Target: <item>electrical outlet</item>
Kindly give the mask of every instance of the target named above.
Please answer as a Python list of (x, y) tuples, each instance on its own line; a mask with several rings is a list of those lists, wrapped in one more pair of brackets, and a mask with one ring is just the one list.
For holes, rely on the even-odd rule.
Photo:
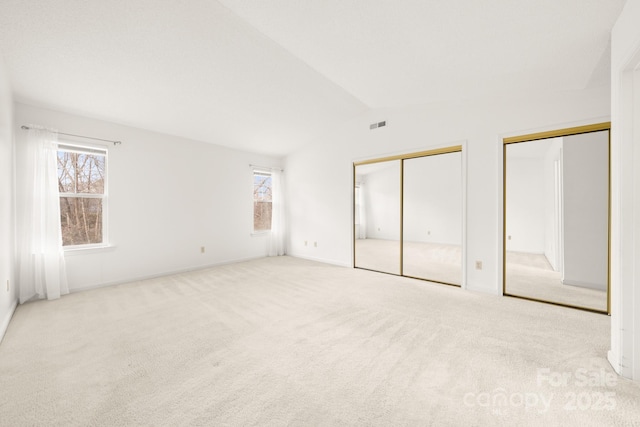
[(304, 246), (308, 246), (308, 242), (306, 239), (304, 242)]
[(475, 263), (475, 268), (478, 270), (482, 270), (482, 261), (477, 260)]
[(206, 253), (205, 252), (205, 246), (202, 246), (200, 249), (202, 254)]
[(9, 279), (7, 279), (6, 284), (6, 291), (9, 292), (10, 288), (10, 284)]
[(431, 233), (431, 232), (429, 229), (427, 232), (427, 235), (430, 235)]
[(512, 238), (510, 234), (508, 237), (508, 240), (511, 240)]
[(314, 247), (317, 247), (317, 241), (314, 241)]

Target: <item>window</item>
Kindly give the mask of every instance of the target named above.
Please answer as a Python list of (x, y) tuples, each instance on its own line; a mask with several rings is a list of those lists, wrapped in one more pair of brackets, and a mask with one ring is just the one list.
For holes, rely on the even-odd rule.
[(265, 232), (271, 230), (272, 210), (272, 178), (270, 173), (266, 172), (254, 171), (253, 174), (253, 232)]
[(59, 144), (57, 155), (61, 222), (63, 246), (68, 247), (86, 245), (101, 245), (106, 243), (105, 226), (105, 203), (107, 191), (107, 179), (106, 175), (107, 155), (106, 149), (100, 149)]

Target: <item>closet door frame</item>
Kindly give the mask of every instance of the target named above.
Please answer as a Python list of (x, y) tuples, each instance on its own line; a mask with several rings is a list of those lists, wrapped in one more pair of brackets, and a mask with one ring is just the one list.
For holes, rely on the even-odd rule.
[[(502, 138), (502, 237), (501, 241), (502, 263), (502, 295), (522, 299), (603, 314), (611, 315), (611, 216), (611, 121), (592, 124), (551, 130)], [(578, 305), (510, 293), (507, 288), (507, 265), (506, 261), (507, 251), (507, 181), (506, 177), (507, 167), (507, 147), (511, 144), (534, 141), (551, 138), (578, 135), (602, 131), (608, 131), (608, 154), (607, 165), (608, 169), (607, 198), (607, 272), (606, 309), (602, 310)]]
[[(354, 268), (359, 268), (374, 271), (378, 271), (356, 266), (356, 242), (357, 238), (356, 221), (356, 196), (355, 191), (357, 183), (356, 168), (360, 166), (397, 160), (400, 161), (400, 196), (399, 207), (400, 221), (399, 240), (400, 248), (399, 252), (400, 260), (400, 272), (398, 276), (405, 277), (458, 287), (466, 288), (466, 205), (466, 165), (465, 152), (462, 145), (453, 145), (440, 148), (422, 151), (357, 161), (352, 163), (352, 242), (352, 264)], [(461, 244), (462, 256), (461, 268), (462, 272), (462, 281), (460, 285), (436, 281), (426, 278), (422, 278), (410, 276), (405, 276), (403, 270), (404, 224), (404, 161), (406, 160), (443, 154), (455, 153), (461, 152), (461, 162), (462, 198), (461, 204), (462, 214), (462, 240)], [(397, 274), (380, 271), (382, 273), (395, 275)]]

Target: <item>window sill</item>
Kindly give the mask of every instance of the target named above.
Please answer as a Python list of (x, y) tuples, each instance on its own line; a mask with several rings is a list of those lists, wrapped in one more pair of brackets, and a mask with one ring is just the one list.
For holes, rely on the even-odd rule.
[(109, 245), (97, 245), (95, 246), (90, 246), (74, 247), (64, 248), (64, 252), (65, 256), (69, 256), (84, 255), (114, 250), (117, 246)]
[(255, 231), (250, 234), (252, 236), (267, 236), (272, 232), (269, 230), (265, 230), (267, 231)]

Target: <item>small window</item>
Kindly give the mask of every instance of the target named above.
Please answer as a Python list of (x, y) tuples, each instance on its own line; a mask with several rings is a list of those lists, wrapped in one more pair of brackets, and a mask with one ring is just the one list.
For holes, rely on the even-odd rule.
[(105, 227), (105, 207), (107, 184), (106, 168), (107, 164), (107, 149), (98, 149), (60, 144), (57, 154), (61, 223), (63, 246), (68, 247), (90, 245), (102, 245), (106, 244)]
[(269, 231), (271, 230), (272, 209), (272, 179), (271, 174), (266, 172), (254, 171), (253, 174), (253, 231), (257, 233)]

